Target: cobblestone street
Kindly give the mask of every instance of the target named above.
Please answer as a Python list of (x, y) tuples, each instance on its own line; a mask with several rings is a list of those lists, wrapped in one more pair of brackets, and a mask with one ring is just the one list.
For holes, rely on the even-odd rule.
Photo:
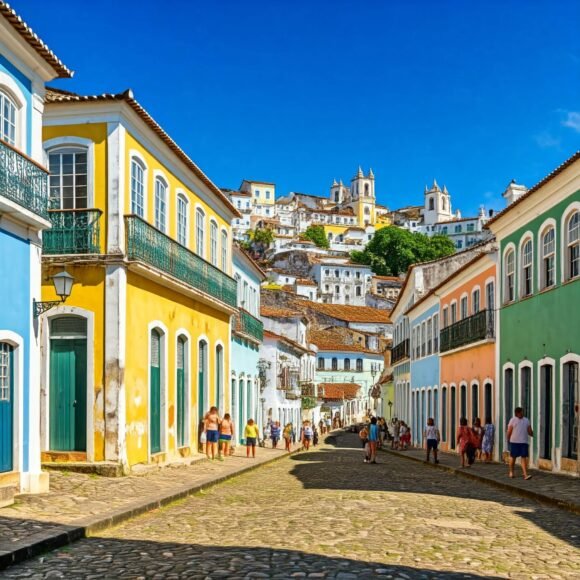
[(567, 512), (392, 455), (379, 455), (379, 465), (364, 465), (356, 435), (342, 434), (320, 448), (272, 463), (160, 510), (139, 517), (99, 535), (3, 571), (3, 578), (288, 578), (297, 577), (349, 579), (373, 577), (410, 578), (454, 577), (567, 578), (580, 577), (580, 522), (577, 516)]

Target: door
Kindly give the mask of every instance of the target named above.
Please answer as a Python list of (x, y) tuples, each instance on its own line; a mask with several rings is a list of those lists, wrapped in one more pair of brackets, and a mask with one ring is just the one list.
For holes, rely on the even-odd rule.
[(545, 365), (541, 367), (541, 382), (540, 405), (540, 457), (544, 459), (551, 459), (552, 434), (552, 395), (553, 367), (550, 365)]
[(450, 424), (450, 445), (451, 449), (455, 449), (456, 445), (457, 417), (456, 418), (457, 411), (457, 400), (456, 387), (451, 387), (451, 401)]
[(8, 472), (13, 470), (13, 392), (14, 386), (13, 353), (13, 349), (11, 345), (4, 342), (0, 342), (0, 472)]
[(206, 404), (205, 397), (206, 387), (205, 389), (206, 377), (207, 353), (207, 343), (204, 341), (200, 341), (198, 349), (198, 420), (200, 427), (204, 417)]
[(242, 442), (245, 426), (244, 415), (244, 380), (240, 379), (238, 382), (238, 400), (239, 406), (238, 413), (239, 411), (238, 424), (238, 428), (239, 438)]
[(161, 334), (156, 330), (152, 330), (151, 335), (150, 375), (150, 454), (161, 453), (161, 354), (160, 350), (161, 346)]
[(86, 407), (87, 371), (86, 364), (87, 342), (86, 338), (51, 338), (50, 345), (50, 403), (49, 450), (54, 451), (75, 451), (82, 452), (86, 451)]
[(186, 444), (186, 418), (185, 363), (185, 350), (186, 340), (180, 337), (177, 344), (177, 391), (176, 395), (177, 417), (177, 443), (178, 447), (184, 447)]

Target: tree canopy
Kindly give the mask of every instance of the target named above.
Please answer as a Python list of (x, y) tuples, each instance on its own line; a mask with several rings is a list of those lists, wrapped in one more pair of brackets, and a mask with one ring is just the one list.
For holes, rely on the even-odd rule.
[(329, 242), (326, 236), (324, 228), (322, 225), (310, 225), (307, 229), (302, 236), (303, 238), (311, 241), (316, 244), (316, 246), (323, 248), (329, 248)]
[(274, 234), (272, 230), (267, 228), (256, 228), (258, 229), (248, 231), (249, 240), (241, 243), (242, 248), (250, 252), (255, 259), (261, 259), (274, 241)]
[(369, 265), (376, 275), (398, 276), (403, 275), (412, 264), (432, 260), (453, 254), (455, 250), (454, 244), (450, 238), (444, 235), (437, 235), (430, 237), (420, 233), (414, 233), (404, 229), (393, 226), (389, 226), (376, 231), (373, 237), (363, 251), (356, 251), (351, 253), (351, 259), (357, 263)]

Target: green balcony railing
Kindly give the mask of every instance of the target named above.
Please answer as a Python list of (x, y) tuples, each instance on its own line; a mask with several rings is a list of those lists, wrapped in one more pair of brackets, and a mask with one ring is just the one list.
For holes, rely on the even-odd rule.
[(441, 330), (440, 335), (440, 351), (443, 352), (449, 351), (481, 340), (494, 338), (495, 334), (493, 311), (483, 310), (474, 315), (459, 321)]
[(141, 261), (170, 275), (200, 291), (235, 308), (237, 304), (237, 285), (235, 280), (214, 266), (146, 222), (137, 215), (125, 216), (127, 251), (127, 256), (129, 260)]
[(52, 227), (43, 234), (43, 253), (52, 255), (59, 254), (100, 254), (100, 218), (103, 212), (98, 209), (87, 209), (85, 210), (49, 210), (49, 217)]
[(48, 172), (35, 162), (19, 152), (13, 147), (0, 139), (0, 195), (18, 204), (24, 208), (46, 219), (48, 218)]
[(409, 349), (410, 343), (409, 339), (405, 339), (394, 347), (393, 347), (392, 351), (392, 355), (391, 362), (394, 363), (398, 362), (404, 359), (409, 357)]
[(236, 315), (235, 326), (236, 330), (239, 332), (252, 337), (261, 342), (263, 341), (263, 323), (243, 309), (240, 309), (238, 314)]

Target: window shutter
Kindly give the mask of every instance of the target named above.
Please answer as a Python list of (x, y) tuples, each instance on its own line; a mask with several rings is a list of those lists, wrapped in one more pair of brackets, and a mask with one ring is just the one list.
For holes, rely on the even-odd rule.
[(153, 367), (160, 368), (160, 336), (157, 331), (153, 330), (151, 334), (151, 366)]

